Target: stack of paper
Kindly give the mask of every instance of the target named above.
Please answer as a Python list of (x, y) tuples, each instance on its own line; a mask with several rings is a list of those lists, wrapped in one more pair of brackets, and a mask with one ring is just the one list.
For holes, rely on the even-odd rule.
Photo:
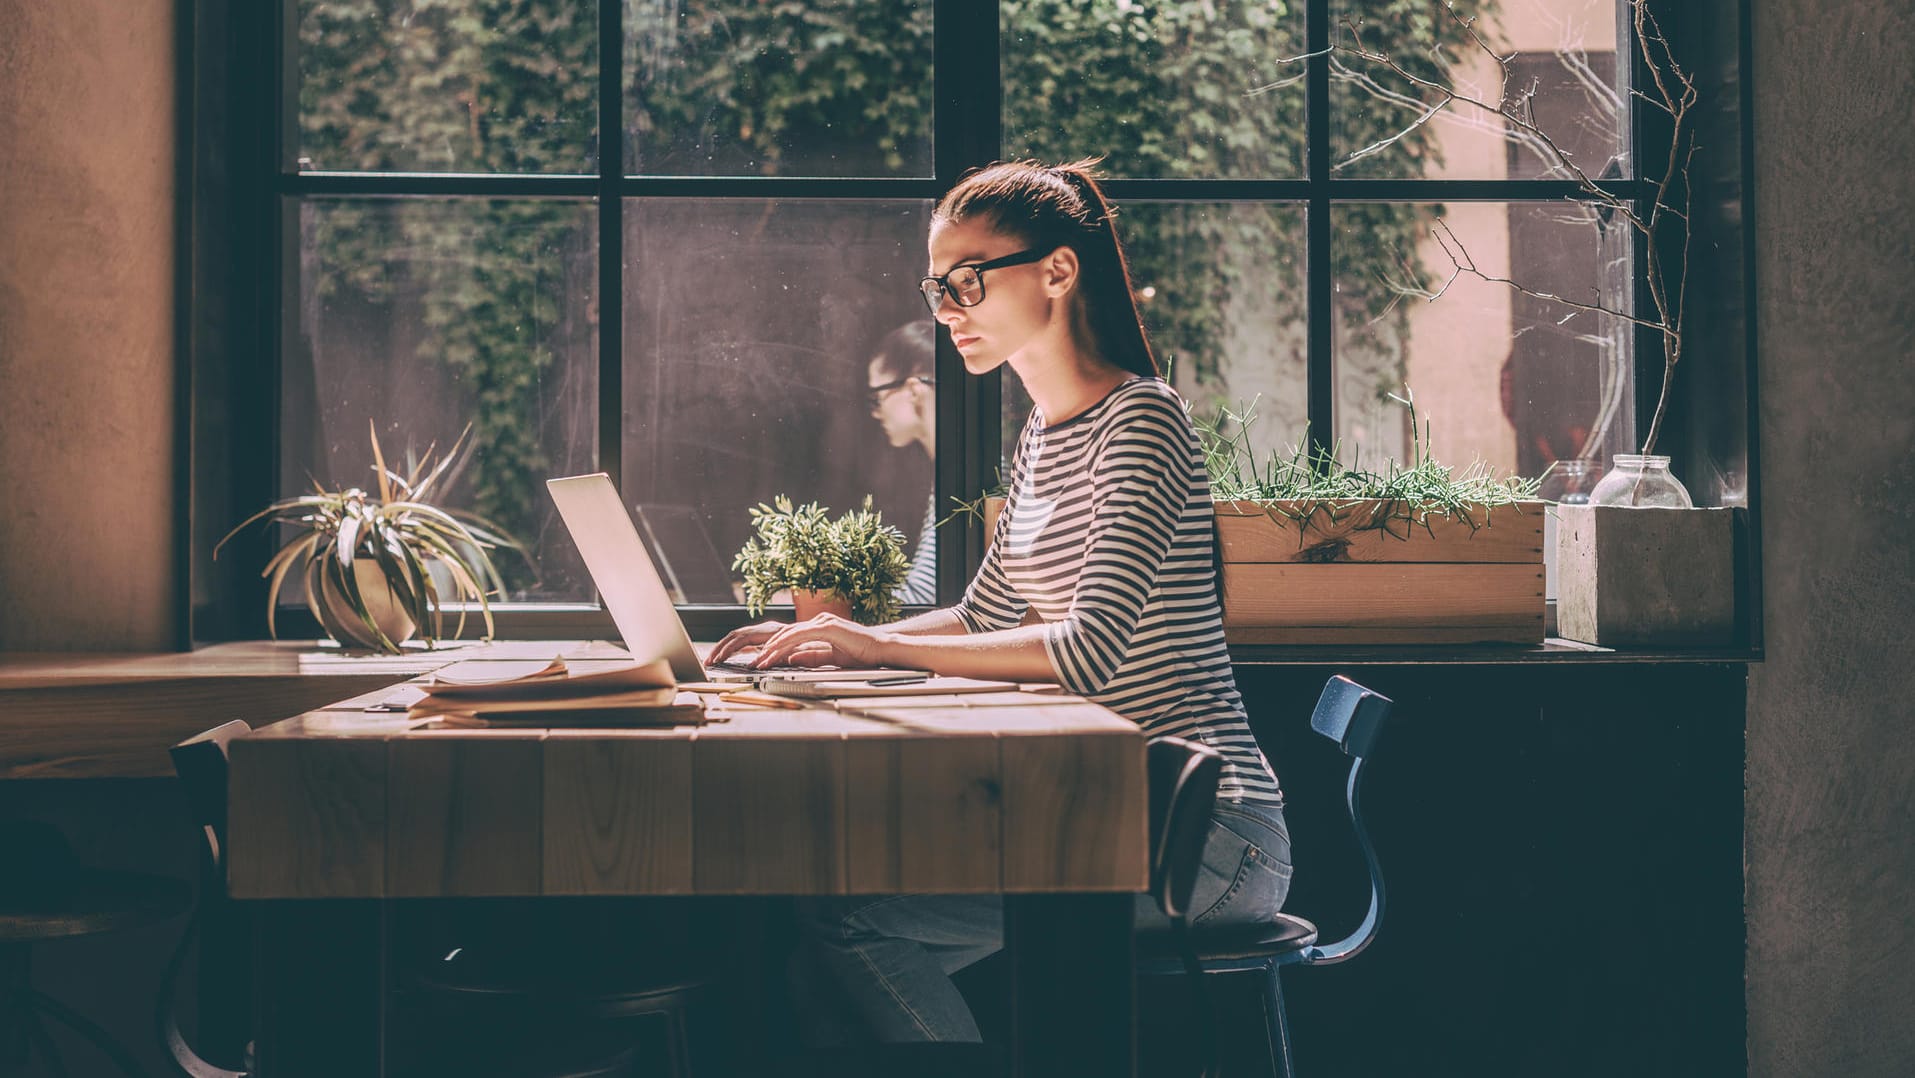
[(424, 686), (427, 695), (409, 707), (411, 717), (436, 717), (452, 725), (561, 727), (673, 725), (700, 722), (704, 708), (697, 694), (679, 691), (666, 662), (610, 664), (599, 670), (574, 670), (560, 657), (547, 664), (488, 664), (485, 678), (457, 677), (442, 671)]

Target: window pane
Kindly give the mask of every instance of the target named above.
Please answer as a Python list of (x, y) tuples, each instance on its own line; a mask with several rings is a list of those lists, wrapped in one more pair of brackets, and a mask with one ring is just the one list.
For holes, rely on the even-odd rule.
[(933, 0), (808, 0), (804, 3), (727, 0), (688, 4), (672, 0), (626, 0), (626, 171), (646, 175), (931, 176)]
[(403, 472), (408, 455), (449, 448), (469, 425), (470, 455), (452, 473), (439, 503), (480, 513), (529, 543), (532, 563), (508, 554), (497, 558), (513, 601), (590, 601), (593, 591), (542, 485), (545, 478), (593, 470), (596, 454), (596, 215), (588, 203), (568, 201), (514, 202), (446, 199), (330, 200), (295, 202), (298, 262), (287, 274), (282, 402), (282, 493), (309, 489), (308, 475), (325, 484), (366, 487), (374, 483), (367, 424), (376, 426), (387, 464)]
[(1263, 0), (1144, 3), (1126, 0), (1003, 0), (1001, 7), (1002, 126), (1005, 155), (1057, 162), (1103, 153), (1110, 175), (1124, 177), (1264, 178), (1301, 176), (1305, 118), (1302, 65), (1279, 62), (1303, 52), (1302, 4), (1276, 4)]
[[(1440, 218), (1462, 255), (1488, 276), (1513, 279), (1529, 290), (1626, 311), (1631, 278), (1628, 233), (1620, 224), (1604, 226), (1593, 210), (1567, 201), (1543, 203), (1456, 203), (1445, 206), (1343, 205), (1335, 207), (1337, 427), (1347, 464), (1359, 453), (1375, 467), (1385, 458), (1411, 460), (1409, 416), (1386, 396), (1413, 390), (1420, 423), (1428, 422), (1430, 454), (1459, 471), (1478, 458), (1505, 474), (1540, 476), (1552, 462), (1591, 452), (1630, 452), (1634, 429), (1629, 323), (1620, 317), (1584, 311), (1462, 273), (1428, 232), (1432, 217)], [(1396, 251), (1412, 251), (1415, 262), (1396, 260)]]
[[(1120, 204), (1118, 220), (1142, 314), (1157, 358), (1199, 422), (1217, 422), (1222, 408), (1240, 413), (1253, 404), (1256, 417), (1242, 443), (1261, 468), (1272, 451), (1286, 452), (1303, 437), (1307, 413), (1305, 301), (1301, 283), (1305, 210), (1293, 204), (1225, 203), (1182, 203), (1131, 201)], [(1020, 431), (1033, 406), (1015, 375), (1004, 379), (1003, 468), (1006, 478)], [(1235, 435), (1236, 425), (1225, 422), (1225, 433)]]
[[(1567, 178), (1555, 155), (1538, 139), (1496, 111), (1524, 116), (1523, 95), (1533, 87), (1534, 125), (1591, 178), (1627, 175), (1634, 167), (1626, 158), (1626, 87), (1627, 49), (1618, 58), (1620, 0), (1458, 0), (1451, 9), (1417, 0), (1332, 0), (1333, 36), (1330, 139), (1333, 173), (1345, 177), (1493, 179)], [(1460, 95), (1423, 122), (1428, 111), (1443, 100), (1442, 86)], [(1491, 51), (1510, 58), (1506, 80)], [(1389, 62), (1352, 55), (1355, 48), (1391, 58)], [(1479, 43), (1460, 21), (1472, 18)]]
[(575, 0), (441, 0), (431, 3), (374, 0), (351, 3), (300, 0), (297, 6), (298, 119), (295, 154), (299, 170), (494, 173), (589, 173), (596, 170), (597, 4)]
[[(905, 534), (907, 554), (914, 550), (935, 482), (929, 449), (916, 435), (909, 387), (885, 396), (885, 422), (869, 403), (870, 388), (892, 380), (873, 376), (872, 360), (895, 329), (928, 349), (930, 320), (915, 285), (924, 272), (929, 203), (919, 201), (638, 199), (626, 205), (623, 494), (648, 517), (672, 522), (656, 538), (688, 602), (732, 602), (730, 562), (750, 534), (749, 508), (783, 493), (799, 504), (816, 500), (838, 514), (856, 507), (866, 498)], [(922, 410), (934, 421), (934, 396), (925, 391)]]

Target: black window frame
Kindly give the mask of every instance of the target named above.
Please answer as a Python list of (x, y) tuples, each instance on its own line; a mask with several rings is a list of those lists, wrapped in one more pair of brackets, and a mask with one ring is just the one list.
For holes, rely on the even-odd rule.
[[(191, 600), (182, 604), (180, 637), (186, 642), (264, 636), (264, 586), (246, 569), (265, 562), (266, 536), (236, 543), (235, 556), (214, 567), (200, 557), (227, 525), (278, 496), (282, 287), (298, 243), (287, 206), (306, 196), (560, 197), (596, 200), (599, 245), (598, 464), (617, 480), (621, 462), (622, 322), (623, 212), (628, 197), (935, 199), (967, 170), (1001, 157), (1000, 6), (971, 0), (934, 0), (933, 175), (919, 178), (658, 177), (624, 175), (623, 122), (601, 123), (596, 175), (502, 175), (300, 172), (289, 133), (297, 129), (296, 1), (183, 0), (180, 12), (182, 252), (178, 263), (181, 401), (193, 410), (179, 481), (183, 540), (177, 560)], [(1561, 180), (1350, 179), (1332, 175), (1329, 48), (1333, 28), (1332, 0), (1304, 0), (1306, 169), (1302, 177), (1263, 179), (1108, 179), (1112, 201), (1289, 202), (1305, 209), (1306, 415), (1315, 438), (1335, 430), (1332, 206), (1356, 202), (1549, 202), (1575, 195), (1576, 184)], [(969, 376), (944, 332), (938, 332), (936, 503), (974, 497), (998, 481), (1001, 375)], [(1753, 254), (1749, 85), (1739, 76), (1731, 87), (1740, 110), (1743, 304), (1749, 501), (1741, 566), (1744, 640), (1760, 649)], [(1632, 95), (1629, 137), (1635, 176), (1596, 183), (1647, 207), (1668, 141), (1665, 119)], [(501, 633), (521, 636), (603, 636), (612, 629), (602, 608), (512, 605), (499, 611)], [(1739, 73), (1749, 71), (1749, 0), (1693, 5), (1657, 0), (1654, 9), (1673, 39), (1699, 35), (1711, 16), (1730, 9), (1737, 20), (1735, 56), (1716, 59)], [(982, 556), (983, 537), (976, 523), (960, 516), (940, 528), (938, 579), (941, 602), (956, 600)], [(1652, 411), (1661, 382), (1661, 342), (1654, 332), (1637, 326), (1634, 343), (1636, 415)], [(623, 49), (600, 47), (600, 118), (624, 116)], [(742, 606), (681, 607), (693, 636), (712, 639), (746, 620)], [(623, 0), (601, 0), (600, 41), (623, 40)], [(1685, 444), (1683, 412), (1676, 409), (1665, 423), (1665, 447)], [(316, 620), (281, 618), (282, 635), (318, 635)], [(1632, 85), (1645, 85), (1642, 58), (1632, 49)], [(1636, 275), (1637, 304), (1649, 302), (1640, 273)]]

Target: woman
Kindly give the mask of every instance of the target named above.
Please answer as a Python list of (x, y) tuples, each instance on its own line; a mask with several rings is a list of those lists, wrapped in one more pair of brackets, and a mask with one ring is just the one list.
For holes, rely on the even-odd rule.
[[(791, 661), (927, 669), (946, 675), (1057, 683), (1138, 722), (1149, 735), (1174, 735), (1208, 743), (1225, 757), (1218, 799), (1191, 908), (1206, 925), (1265, 922), (1286, 896), (1291, 872), (1280, 790), (1249, 729), (1224, 644), (1216, 573), (1212, 505), (1202, 457), (1181, 400), (1162, 380), (1140, 322), (1110, 210), (1085, 161), (1060, 167), (1003, 162), (965, 176), (934, 210), (929, 242), (930, 271), (920, 288), (974, 375), (1009, 364), (1036, 405), (1017, 446), (1009, 495), (983, 564), (959, 605), (875, 628), (828, 616), (797, 624), (747, 626), (720, 641), (714, 660), (758, 644), (760, 665)], [(881, 1041), (978, 1041), (978, 1026), (948, 975), (1001, 947), (1001, 899), (986, 895), (858, 897), (815, 903), (815, 956)], [(1163, 923), (1147, 896), (1139, 896), (1139, 924)], [(1038, 611), (1041, 624), (1019, 625), (1026, 608)]]
[[(873, 417), (878, 420), (893, 448), (916, 444), (930, 460), (935, 460), (935, 345), (932, 325), (919, 319), (896, 328), (883, 338), (867, 367), (867, 391)], [(930, 605), (936, 602), (936, 573), (935, 494), (927, 495), (926, 514), (905, 582), (898, 588), (897, 599), (906, 605)]]

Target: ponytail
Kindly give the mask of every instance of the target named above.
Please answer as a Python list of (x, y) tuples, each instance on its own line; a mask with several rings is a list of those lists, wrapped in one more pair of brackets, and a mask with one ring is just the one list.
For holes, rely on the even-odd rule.
[(1110, 206), (1092, 172), (1099, 159), (1091, 158), (1049, 168), (1033, 162), (996, 163), (966, 175), (939, 203), (933, 214), (934, 221), (982, 217), (999, 231), (1026, 240), (1030, 245), (1069, 246), (1078, 257), (1080, 277), (1075, 299), (1089, 342), (1103, 359), (1137, 376), (1162, 377), (1137, 307), (1127, 261), (1114, 226), (1115, 209)]

